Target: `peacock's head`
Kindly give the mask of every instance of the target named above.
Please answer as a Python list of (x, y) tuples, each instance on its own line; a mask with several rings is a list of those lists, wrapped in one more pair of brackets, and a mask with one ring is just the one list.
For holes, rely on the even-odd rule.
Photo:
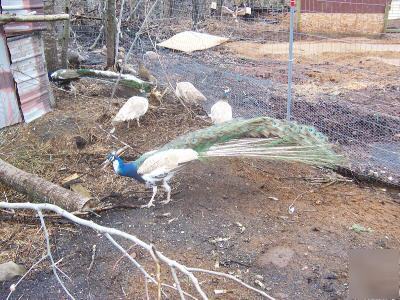
[(229, 87), (225, 87), (224, 90), (223, 98), (226, 100), (227, 99), (230, 92), (230, 88)]
[(112, 162), (117, 159), (115, 158), (119, 158), (118, 157), (115, 151), (112, 152), (107, 155), (107, 160), (112, 163)]

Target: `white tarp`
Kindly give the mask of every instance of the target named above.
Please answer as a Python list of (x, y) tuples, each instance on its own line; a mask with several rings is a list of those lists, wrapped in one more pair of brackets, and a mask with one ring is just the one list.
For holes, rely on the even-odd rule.
[(185, 31), (175, 35), (169, 39), (158, 44), (159, 46), (175, 50), (186, 52), (190, 52), (208, 49), (219, 45), (229, 40), (228, 38), (216, 36), (208, 34), (190, 31)]

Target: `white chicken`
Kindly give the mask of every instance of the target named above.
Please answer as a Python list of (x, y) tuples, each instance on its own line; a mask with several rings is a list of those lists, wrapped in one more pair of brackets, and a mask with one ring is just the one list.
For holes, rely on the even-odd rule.
[(145, 115), (149, 107), (149, 103), (147, 98), (138, 96), (130, 97), (127, 101), (121, 108), (117, 114), (112, 121), (112, 123), (114, 126), (118, 123), (124, 122), (126, 121), (128, 122), (128, 126), (127, 126), (129, 129), (129, 123), (132, 120), (136, 119), (137, 121), (138, 127), (140, 127), (139, 118), (144, 115)]
[(224, 100), (220, 100), (215, 103), (211, 108), (211, 112), (209, 116), (214, 124), (218, 124), (232, 120), (232, 108), (229, 104), (225, 99), (227, 99), (227, 95), (230, 89), (226, 89), (224, 92)]

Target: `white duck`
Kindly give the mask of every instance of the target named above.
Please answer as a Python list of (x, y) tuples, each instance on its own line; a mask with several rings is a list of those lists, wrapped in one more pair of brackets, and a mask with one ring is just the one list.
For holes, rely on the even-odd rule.
[(132, 120), (136, 119), (137, 121), (138, 127), (140, 127), (139, 118), (144, 115), (145, 115), (149, 107), (149, 103), (147, 98), (138, 96), (130, 97), (127, 101), (121, 108), (117, 114), (112, 121), (112, 124), (115, 125), (115, 124), (127, 121), (128, 123), (128, 129), (129, 127), (129, 122)]
[(229, 104), (225, 99), (227, 99), (227, 94), (231, 90), (227, 89), (225, 90), (224, 91), (224, 100), (220, 100), (215, 103), (211, 108), (211, 112), (209, 116), (210, 116), (212, 121), (214, 124), (218, 124), (232, 120), (232, 108)]

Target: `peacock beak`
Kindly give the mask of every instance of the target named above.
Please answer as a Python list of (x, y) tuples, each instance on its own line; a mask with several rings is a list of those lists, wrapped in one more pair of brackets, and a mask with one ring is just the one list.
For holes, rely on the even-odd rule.
[(109, 159), (105, 160), (101, 165), (101, 169), (103, 170), (106, 169), (107, 166), (111, 163)]

